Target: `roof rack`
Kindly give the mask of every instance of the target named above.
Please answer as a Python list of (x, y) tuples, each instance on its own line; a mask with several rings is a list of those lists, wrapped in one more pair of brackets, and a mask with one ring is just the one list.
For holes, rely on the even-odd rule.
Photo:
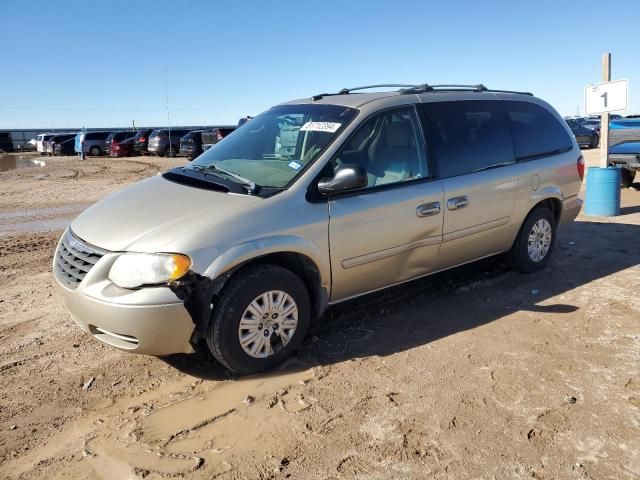
[(412, 93), (439, 92), (464, 91), (481, 92), (504, 93), (509, 93), (533, 96), (533, 94), (529, 92), (494, 89), (490, 89), (482, 84), (471, 85), (455, 84), (443, 84), (431, 85), (424, 83), (426, 84), (418, 85), (400, 90), (400, 92), (405, 94)]
[(409, 84), (375, 84), (377, 85), (372, 85), (341, 89), (339, 92), (333, 93), (323, 93), (312, 96), (312, 100), (318, 100), (326, 96), (344, 95), (349, 94), (352, 92), (369, 89), (376, 88), (397, 88), (402, 89), (415, 87), (415, 85)]
[(411, 94), (433, 92), (451, 92), (462, 91), (481, 92), (504, 93), (520, 94), (524, 95), (533, 96), (532, 92), (517, 91), (494, 89), (490, 89), (482, 84), (471, 85), (459, 84), (442, 84), (430, 85), (425, 83), (416, 85), (406, 84), (381, 84), (350, 88), (344, 88), (335, 93), (324, 93), (312, 96), (312, 100), (318, 100), (326, 96), (345, 95), (357, 91), (374, 88), (399, 88), (398, 93), (403, 94)]

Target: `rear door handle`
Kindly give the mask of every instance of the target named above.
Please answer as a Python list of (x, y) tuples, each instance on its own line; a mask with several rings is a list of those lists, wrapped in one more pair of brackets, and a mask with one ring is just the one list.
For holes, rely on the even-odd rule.
[(469, 199), (465, 194), (464, 196), (460, 196), (451, 198), (447, 200), (447, 206), (448, 210), (456, 210), (461, 209), (467, 207), (469, 203)]
[(416, 215), (419, 217), (424, 217), (436, 215), (440, 212), (440, 202), (430, 202), (432, 203), (427, 203), (420, 205), (416, 208)]

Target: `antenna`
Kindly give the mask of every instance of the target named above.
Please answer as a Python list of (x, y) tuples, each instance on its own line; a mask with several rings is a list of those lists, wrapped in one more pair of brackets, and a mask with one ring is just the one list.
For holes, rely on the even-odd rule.
[(165, 91), (166, 99), (167, 121), (169, 141), (169, 148), (170, 156), (174, 155), (173, 154), (172, 149), (171, 135), (170, 116), (169, 101), (168, 78), (167, 67), (164, 68)]

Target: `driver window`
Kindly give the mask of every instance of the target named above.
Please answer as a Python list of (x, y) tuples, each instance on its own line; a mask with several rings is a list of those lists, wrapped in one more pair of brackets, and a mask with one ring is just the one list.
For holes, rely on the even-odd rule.
[(345, 164), (354, 164), (362, 166), (367, 173), (369, 187), (401, 182), (418, 178), (429, 177), (429, 173), (421, 129), (414, 108), (406, 108), (384, 112), (373, 117), (366, 121), (344, 146), (336, 158), (336, 168)]

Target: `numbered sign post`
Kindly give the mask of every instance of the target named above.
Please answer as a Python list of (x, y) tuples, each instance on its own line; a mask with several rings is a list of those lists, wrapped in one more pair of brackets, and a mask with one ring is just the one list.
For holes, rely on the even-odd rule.
[(628, 97), (627, 92), (628, 80), (617, 80), (615, 81), (592, 85), (585, 87), (585, 111), (587, 115), (596, 115), (623, 110), (627, 108)]
[(609, 112), (627, 109), (627, 80), (622, 80), (611, 82), (611, 53), (605, 53), (602, 57), (603, 84), (590, 85), (585, 88), (585, 112), (590, 115), (601, 114), (600, 143), (600, 167), (589, 167), (587, 172), (584, 214), (591, 215), (614, 216), (619, 214), (620, 208), (620, 168), (609, 167), (608, 157), (609, 123)]

